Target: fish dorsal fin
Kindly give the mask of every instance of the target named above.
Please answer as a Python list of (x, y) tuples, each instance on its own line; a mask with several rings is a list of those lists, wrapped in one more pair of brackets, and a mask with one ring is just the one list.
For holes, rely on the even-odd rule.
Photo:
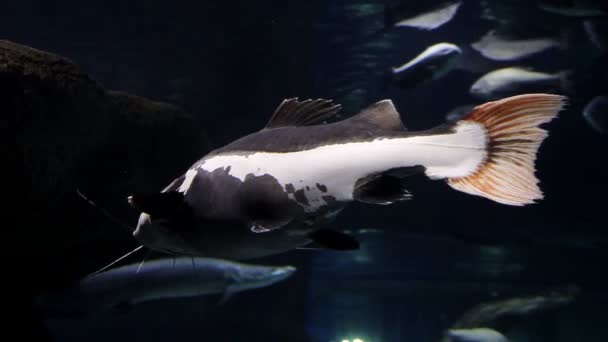
[(332, 104), (332, 100), (320, 99), (299, 101), (297, 97), (295, 98), (285, 99), (277, 108), (270, 119), (265, 128), (272, 128), (294, 126), (302, 126), (319, 124), (333, 116), (340, 110), (341, 105), (337, 104)]
[(401, 119), (400, 115), (397, 111), (392, 101), (387, 99), (385, 100), (379, 101), (371, 105), (351, 118), (353, 120), (366, 122), (368, 124), (384, 129), (388, 130), (403, 131), (407, 130)]

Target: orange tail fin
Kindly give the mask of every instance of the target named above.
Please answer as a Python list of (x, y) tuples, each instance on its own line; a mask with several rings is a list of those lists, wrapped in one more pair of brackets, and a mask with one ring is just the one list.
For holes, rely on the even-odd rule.
[(562, 96), (549, 94), (526, 94), (506, 98), (496, 101), (488, 102), (478, 106), (459, 122), (474, 122), (483, 126), (486, 133), (486, 155), (485, 159), (472, 174), (463, 177), (453, 178), (448, 178), (447, 182), (452, 188), (470, 194), (484, 197), (503, 204), (520, 206), (532, 203), (543, 198), (543, 194), (538, 185), (539, 181), (535, 175), (535, 161), (539, 147), (548, 134), (540, 125), (553, 120), (566, 103), (566, 98)]

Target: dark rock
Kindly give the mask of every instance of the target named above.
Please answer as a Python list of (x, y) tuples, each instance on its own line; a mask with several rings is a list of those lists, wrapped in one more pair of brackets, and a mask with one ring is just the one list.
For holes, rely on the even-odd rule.
[[(30, 268), (31, 274), (37, 273), (35, 287), (44, 287), (46, 282), (53, 281), (51, 274), (60, 279), (93, 271), (137, 245), (129, 233), (102, 216), (99, 211), (77, 196), (76, 189), (80, 189), (89, 197), (129, 224), (134, 225), (137, 214), (128, 208), (126, 197), (130, 192), (141, 190), (159, 190), (209, 150), (206, 136), (193, 116), (175, 106), (120, 92), (110, 91), (79, 70), (78, 66), (66, 58), (8, 41), (0, 41), (0, 94), (1, 132), (5, 174), (3, 196), (9, 222), (17, 222), (3, 227), (3, 253), (17, 261), (12, 265), (20, 277), (27, 274), (21, 266)], [(32, 263), (37, 271), (31, 270)]]

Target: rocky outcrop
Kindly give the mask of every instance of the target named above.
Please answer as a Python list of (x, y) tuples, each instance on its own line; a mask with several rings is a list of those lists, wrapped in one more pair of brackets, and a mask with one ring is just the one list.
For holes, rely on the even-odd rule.
[[(65, 271), (73, 275), (100, 265), (113, 256), (117, 257), (134, 244), (130, 235), (116, 227), (76, 194), (77, 188), (129, 223), (133, 224), (136, 214), (128, 209), (125, 199), (130, 191), (143, 190), (158, 191), (208, 150), (207, 139), (200, 126), (192, 115), (175, 106), (120, 92), (107, 90), (100, 84), (82, 72), (75, 63), (61, 56), (7, 41), (0, 41), (0, 92), (1, 134), (5, 151), (4, 169), (8, 171), (4, 194), (10, 216), (16, 224), (4, 227), (3, 253), (17, 261), (15, 269), (34, 261), (39, 272), (48, 264), (54, 273)], [(63, 270), (56, 265), (79, 257), (78, 269)]]

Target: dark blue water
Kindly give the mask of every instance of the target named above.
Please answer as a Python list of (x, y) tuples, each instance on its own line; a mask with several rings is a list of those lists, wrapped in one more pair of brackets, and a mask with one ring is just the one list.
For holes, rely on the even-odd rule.
[[(583, 119), (582, 109), (593, 97), (608, 93), (606, 57), (589, 39), (582, 26), (584, 18), (562, 16), (541, 11), (531, 3), (518, 1), (484, 2), (466, 1), (453, 20), (433, 31), (397, 27), (376, 35), (384, 26), (384, 8), (398, 1), (236, 1), (225, 2), (165, 1), (135, 1), (123, 2), (29, 1), (4, 4), (0, 14), (0, 38), (64, 56), (106, 88), (176, 104), (194, 116), (192, 126), (205, 134), (205, 140), (190, 144), (179, 140), (180, 132), (123, 130), (87, 160), (78, 179), (90, 195), (130, 225), (138, 218), (124, 203), (133, 175), (139, 175), (138, 185), (158, 190), (207, 151), (262, 128), (283, 98), (330, 98), (343, 105), (344, 118), (379, 100), (392, 99), (409, 130), (422, 130), (443, 123), (445, 114), (456, 106), (479, 102), (467, 90), (481, 74), (455, 69), (441, 79), (409, 90), (383, 86), (385, 71), (412, 58), (429, 45), (447, 41), (465, 48), (500, 23), (482, 18), (483, 9), (491, 8), (502, 20), (527, 31), (569, 28), (572, 42), (567, 50), (551, 49), (518, 62), (497, 62), (497, 67), (521, 65), (548, 72), (574, 70), (575, 87), (567, 93), (571, 105), (546, 127), (550, 134), (541, 147), (535, 168), (545, 197), (540, 203), (525, 207), (510, 207), (454, 191), (442, 182), (414, 176), (408, 186), (415, 199), (390, 206), (352, 205), (340, 214), (334, 228), (348, 230), (361, 241), (361, 249), (353, 252), (296, 250), (254, 261), (262, 263), (295, 265), (299, 270), (292, 278), (273, 286), (240, 294), (221, 307), (216, 298), (182, 299), (142, 305), (126, 315), (109, 314), (76, 320), (45, 321), (29, 309), (29, 295), (54, 282), (86, 274), (119, 256), (136, 244), (130, 237), (87, 205), (71, 199), (71, 208), (34, 227), (17, 227), (8, 244), (31, 246), (9, 254), (7, 262), (17, 271), (6, 278), (13, 285), (15, 303), (7, 313), (10, 324), (25, 324), (19, 331), (54, 341), (136, 341), (356, 341), (439, 341), (443, 332), (471, 307), (482, 302), (531, 294), (550, 288), (572, 284), (579, 286), (582, 293), (570, 304), (536, 314), (513, 317), (498, 325), (515, 342), (605, 341), (608, 245), (605, 217), (608, 165), (606, 136), (598, 133)], [(69, 244), (60, 243), (68, 238), (48, 232), (82, 235), (95, 222), (96, 234)], [(62, 228), (69, 217), (72, 230)], [(113, 163), (96, 163), (101, 157)]]

